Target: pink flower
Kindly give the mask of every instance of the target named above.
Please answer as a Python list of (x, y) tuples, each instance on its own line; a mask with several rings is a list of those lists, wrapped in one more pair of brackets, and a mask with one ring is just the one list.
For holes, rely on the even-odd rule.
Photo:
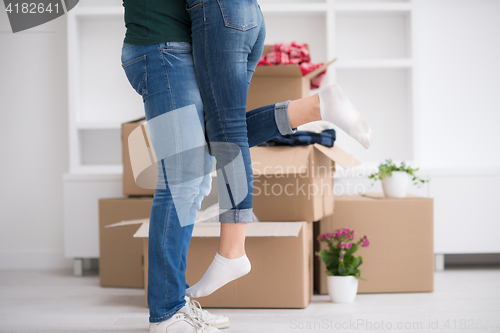
[(341, 257), (339, 257), (339, 261), (343, 261), (343, 258)]
[(346, 251), (344, 250), (341, 252), (343, 256), (344, 254), (345, 256)]
[(347, 245), (343, 242), (342, 241), (339, 245), (340, 250), (341, 249), (344, 249), (346, 246)]
[(364, 247), (368, 247), (370, 243), (367, 235), (363, 235), (365, 236), (361, 239), (362, 243), (361, 246)]
[(350, 243), (348, 244), (347, 245), (347, 249), (350, 249), (352, 246), (352, 244)]

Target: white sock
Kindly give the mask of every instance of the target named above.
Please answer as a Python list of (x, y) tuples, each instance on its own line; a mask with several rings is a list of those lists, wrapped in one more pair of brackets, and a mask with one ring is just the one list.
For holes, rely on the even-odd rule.
[(246, 255), (246, 254), (238, 258), (230, 259), (223, 257), (216, 253), (215, 258), (199, 282), (187, 289), (186, 293), (188, 297), (201, 297), (209, 295), (226, 284), (249, 273), (251, 269), (251, 265)]
[(337, 126), (344, 131), (350, 136), (356, 140), (367, 149), (370, 147), (372, 139), (372, 131), (369, 127), (366, 121), (355, 108), (338, 85), (331, 83), (322, 88), (319, 92), (320, 106), (322, 120), (330, 122)]

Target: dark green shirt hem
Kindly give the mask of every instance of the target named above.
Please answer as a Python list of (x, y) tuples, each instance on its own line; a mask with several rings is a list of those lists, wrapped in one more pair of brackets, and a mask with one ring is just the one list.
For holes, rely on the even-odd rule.
[(184, 39), (182, 38), (178, 38), (175, 40), (170, 40), (170, 38), (149, 39), (146, 40), (142, 39), (125, 38), (123, 42), (126, 43), (136, 45), (144, 45), (142, 46), (148, 45), (164, 43), (171, 42), (187, 42), (191, 43), (192, 42), (191, 38)]

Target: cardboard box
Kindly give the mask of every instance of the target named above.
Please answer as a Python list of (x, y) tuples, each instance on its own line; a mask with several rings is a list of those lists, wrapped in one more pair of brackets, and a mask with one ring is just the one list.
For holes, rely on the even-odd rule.
[(149, 218), (153, 198), (118, 198), (116, 199), (103, 199), (99, 200), (99, 220), (100, 256), (99, 263), (100, 285), (104, 287), (119, 287), (144, 288), (143, 267), (143, 254), (142, 241), (132, 237), (137, 230), (137, 224), (126, 224), (119, 228), (110, 228), (109, 226), (121, 221), (144, 218)]
[[(313, 242), (312, 223), (302, 222), (254, 222), (247, 225), (246, 253), (252, 264), (251, 273), (229, 283), (208, 296), (197, 299), (206, 307), (255, 308), (304, 308), (309, 304), (313, 291)], [(195, 223), (189, 250), (186, 274), (186, 280), (192, 286), (199, 281), (213, 260), (218, 247), (220, 228), (220, 223), (216, 222)], [(143, 239), (144, 257), (148, 259), (148, 233), (149, 225), (148, 221), (144, 220), (134, 236)], [(147, 302), (147, 281), (148, 263), (146, 259), (144, 269), (146, 285), (145, 289)]]
[[(367, 194), (367, 196), (355, 195), (349, 195), (335, 196), (335, 211), (332, 216), (322, 219), (319, 223), (319, 229), (315, 234), (315, 250), (326, 248), (326, 243), (319, 243), (316, 238), (318, 234), (329, 232), (345, 227), (356, 230), (355, 239), (356, 241), (365, 234), (369, 236), (370, 244), (367, 248), (360, 247), (356, 254), (362, 256), (364, 263), (360, 266), (361, 276), (368, 281), (359, 281), (358, 293), (411, 292), (433, 292), (434, 264), (433, 237), (433, 199), (411, 196), (404, 198), (386, 198), (381, 194)], [(315, 290), (321, 294), (328, 294), (326, 267), (315, 255)]]
[[(313, 145), (290, 147), (285, 146), (273, 147), (254, 147), (250, 149), (254, 178), (254, 202), (253, 206), (256, 216), (262, 221), (316, 221), (333, 213), (333, 172), (337, 163), (346, 169), (361, 163), (336, 145), (331, 148), (317, 144)], [(128, 143), (132, 160), (129, 168), (124, 166), (124, 190), (127, 183), (136, 183), (142, 187), (154, 189), (158, 180), (156, 156), (148, 132), (147, 124), (134, 124), (127, 126), (127, 130), (135, 126), (128, 137)], [(127, 194), (140, 193), (130, 186), (131, 190)], [(124, 132), (124, 140), (128, 136)], [(128, 159), (124, 152), (124, 159)]]
[[(298, 99), (310, 96), (310, 80), (325, 70), (325, 69), (337, 59), (333, 59), (307, 75), (303, 76), (301, 71), (299, 65), (285, 65), (263, 66), (258, 66), (253, 74), (247, 98), (247, 111), (255, 109), (263, 106), (285, 101)], [(268, 53), (274, 45), (265, 45), (263, 55)]]
[[(129, 135), (136, 129), (140, 129), (140, 134), (137, 130), (134, 135), (142, 134), (146, 136), (145, 117), (125, 123), (123, 123), (121, 128), (122, 146), (123, 178), (123, 194), (130, 196), (154, 195), (154, 190), (156, 186), (157, 174), (157, 168), (156, 160), (151, 160), (154, 154), (150, 140), (138, 140), (133, 138), (132, 143), (141, 145), (137, 148), (132, 150), (132, 154), (141, 154), (138, 156), (133, 156), (132, 161), (131, 158), (129, 148)], [(141, 179), (139, 179), (139, 184), (143, 187), (136, 185), (136, 179), (138, 175), (135, 178), (131, 162), (139, 165), (134, 165), (136, 170), (140, 170), (144, 173), (146, 178), (154, 177), (154, 183), (141, 183)], [(147, 155), (141, 155), (145, 153)]]
[(333, 213), (334, 206), (333, 187), (333, 174), (336, 162), (346, 169), (361, 163), (336, 145), (330, 148), (317, 144), (313, 145), (290, 147), (283, 146), (273, 147), (256, 147), (250, 148), (254, 178), (254, 187), (253, 208), (256, 216), (262, 221), (316, 221)]

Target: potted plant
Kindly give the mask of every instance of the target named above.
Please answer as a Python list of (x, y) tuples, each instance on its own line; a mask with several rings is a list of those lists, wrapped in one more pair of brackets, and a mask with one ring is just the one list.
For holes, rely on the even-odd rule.
[(367, 235), (364, 235), (358, 242), (354, 242), (354, 237), (355, 231), (348, 228), (334, 230), (334, 233), (325, 233), (318, 236), (318, 241), (328, 243), (328, 248), (317, 252), (316, 255), (325, 263), (327, 270), (327, 283), (329, 295), (332, 302), (339, 303), (352, 303), (356, 297), (358, 286), (358, 279), (365, 280), (360, 277), (360, 271), (358, 267), (362, 264), (362, 257), (353, 255), (357, 250), (359, 246), (364, 247), (368, 247), (370, 243)]
[(392, 159), (387, 159), (385, 163), (381, 163), (378, 167), (379, 171), (368, 176), (369, 179), (373, 179), (374, 181), (381, 180), (385, 197), (394, 197), (399, 198), (406, 197), (410, 182), (410, 177), (414, 185), (418, 185), (420, 187), (422, 183), (428, 182), (428, 180), (423, 180), (417, 177), (414, 173), (420, 169), (418, 168), (414, 169), (407, 165), (403, 162), (398, 166), (392, 162)]

